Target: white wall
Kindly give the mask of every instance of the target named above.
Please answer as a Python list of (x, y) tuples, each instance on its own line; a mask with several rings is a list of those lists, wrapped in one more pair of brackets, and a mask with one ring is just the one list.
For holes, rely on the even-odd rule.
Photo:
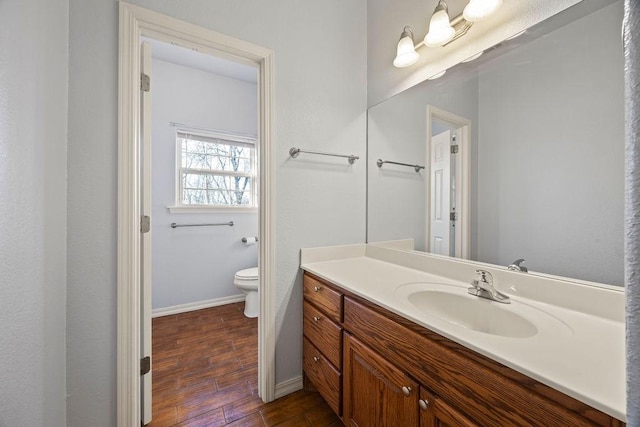
[[(490, 18), (476, 23), (464, 37), (443, 48), (431, 48), (423, 47), (417, 50), (421, 56), (417, 64), (403, 69), (393, 67), (392, 62), (396, 54), (397, 42), (404, 26), (408, 25), (413, 28), (416, 45), (427, 33), (429, 20), (438, 0), (405, 0), (401, 1), (375, 0), (368, 0), (367, 32), (368, 48), (368, 105), (372, 106), (391, 96), (420, 82), (442, 70), (446, 69), (475, 54), (565, 9), (582, 0), (530, 0), (504, 1), (500, 9)], [(467, 0), (449, 0), (449, 13), (452, 18), (462, 12)]]
[[(234, 273), (240, 269), (257, 266), (257, 245), (247, 246), (241, 242), (241, 237), (252, 237), (257, 235), (258, 221), (257, 213), (222, 213), (218, 214), (186, 213), (170, 213), (167, 207), (175, 204), (176, 130), (170, 123), (181, 123), (200, 128), (231, 131), (242, 134), (257, 135), (257, 89), (256, 84), (230, 78), (154, 59), (152, 63), (152, 242), (152, 307), (156, 309), (232, 296), (240, 294), (233, 284)], [(170, 223), (214, 223), (233, 221), (235, 226), (183, 228), (170, 229)]]
[[(398, 162), (425, 165), (426, 155), (426, 106), (430, 105), (472, 120), (471, 135), (471, 194), (476, 195), (477, 154), (478, 92), (478, 80), (475, 74), (463, 80), (455, 79), (427, 81), (407, 91), (401, 93), (369, 109), (368, 118), (368, 150), (369, 154), (368, 191), (368, 241), (373, 242), (413, 237), (416, 251), (425, 249), (426, 204), (426, 181), (429, 166), (418, 174), (412, 168), (390, 165), (376, 166), (376, 160), (380, 158)], [(475, 212), (475, 197), (472, 198), (471, 212)], [(472, 247), (474, 242), (475, 232), (472, 236)]]
[[(136, 4), (272, 49), (275, 53), (274, 123), (273, 136), (276, 146), (276, 288), (277, 316), (276, 383), (301, 375), (302, 319), (301, 273), (298, 268), (300, 247), (363, 242), (365, 234), (365, 165), (362, 160), (350, 167), (340, 159), (301, 156), (296, 160), (289, 160), (288, 149), (293, 146), (356, 154), (364, 158), (366, 126), (366, 2), (330, 0), (324, 2), (232, 0), (136, 0)], [(113, 0), (70, 0), (69, 192), (69, 267), (68, 299), (69, 337), (68, 353), (69, 425), (113, 426), (115, 422), (116, 368), (116, 301), (117, 45), (118, 35), (117, 2)]]
[(66, 257), (66, 177), (68, 65), (68, 1), (6, 0), (0, 2), (0, 237), (0, 426), (66, 425), (65, 402), (65, 303)]
[(480, 150), (478, 184), (479, 197), (477, 215), (479, 227), (477, 260), (505, 266), (517, 258), (530, 258), (529, 269), (535, 270), (537, 265), (544, 266), (543, 272), (619, 285), (623, 285), (624, 133), (624, 101), (623, 61), (620, 31), (624, 4), (620, 1), (480, 66), (480, 123), (492, 125), (480, 127)]

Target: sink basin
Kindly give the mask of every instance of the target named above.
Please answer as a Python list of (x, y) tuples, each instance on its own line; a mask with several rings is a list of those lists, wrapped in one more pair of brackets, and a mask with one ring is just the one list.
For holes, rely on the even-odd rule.
[[(513, 311), (502, 308), (503, 304), (461, 293), (456, 293), (439, 290), (417, 290), (406, 295), (407, 301), (416, 308), (431, 315), (468, 329), (493, 335), (516, 338), (525, 338), (535, 336), (538, 331), (537, 327), (530, 321)], [(461, 288), (461, 292), (467, 291)]]

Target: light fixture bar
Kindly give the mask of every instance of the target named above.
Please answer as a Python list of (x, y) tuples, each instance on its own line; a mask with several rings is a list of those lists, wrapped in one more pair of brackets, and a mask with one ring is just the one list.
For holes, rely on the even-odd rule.
[(455, 33), (452, 39), (442, 46), (446, 46), (463, 36), (467, 33), (474, 23), (464, 19), (463, 14), (460, 14), (451, 20), (451, 26), (455, 29)]
[[(397, 54), (393, 64), (398, 68), (402, 68), (410, 66), (416, 63), (419, 58), (419, 54), (415, 50), (423, 46), (434, 47), (442, 47), (446, 46), (465, 35), (473, 25), (474, 22), (485, 18), (497, 10), (501, 5), (503, 0), (470, 0), (462, 13), (452, 19), (448, 19), (448, 8), (446, 0), (439, 0), (429, 22), (429, 31), (423, 40), (416, 44), (414, 44), (413, 32), (409, 26), (404, 27), (402, 34), (398, 43)], [(469, 20), (465, 18), (465, 12), (469, 16)], [(453, 29), (453, 35), (450, 34)]]

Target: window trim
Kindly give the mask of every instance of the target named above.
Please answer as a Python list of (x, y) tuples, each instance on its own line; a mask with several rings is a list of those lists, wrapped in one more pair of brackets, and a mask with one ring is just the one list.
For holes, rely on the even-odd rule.
[[(181, 126), (174, 129), (175, 158), (175, 190), (174, 205), (168, 207), (169, 213), (257, 213), (259, 197), (257, 193), (258, 189), (257, 176), (258, 178), (257, 139), (255, 136), (223, 131), (204, 130), (197, 128), (190, 128)], [(236, 176), (245, 176), (249, 175), (251, 178), (251, 186), (252, 204), (248, 206), (228, 205), (187, 205), (182, 203), (182, 173), (184, 169), (182, 166), (182, 144), (179, 140), (180, 135), (191, 135), (240, 143), (237, 145), (251, 146), (252, 150), (251, 159), (251, 174), (220, 171), (219, 175)], [(206, 172), (198, 169), (193, 169), (195, 171)]]

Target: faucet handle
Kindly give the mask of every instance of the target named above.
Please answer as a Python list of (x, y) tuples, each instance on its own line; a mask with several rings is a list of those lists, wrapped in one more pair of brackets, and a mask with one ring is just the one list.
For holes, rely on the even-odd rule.
[(510, 303), (510, 298), (493, 287), (493, 275), (488, 271), (477, 268), (476, 273), (480, 276), (471, 282), (472, 287), (468, 288), (468, 293), (472, 295), (477, 296), (502, 303)]
[(528, 270), (525, 266), (521, 265), (525, 263), (525, 259), (520, 258), (515, 261), (507, 267), (510, 271), (528, 272)]
[(478, 280), (481, 282), (488, 283), (493, 283), (493, 279), (492, 274), (488, 271), (480, 269), (477, 269), (476, 272), (479, 276)]

